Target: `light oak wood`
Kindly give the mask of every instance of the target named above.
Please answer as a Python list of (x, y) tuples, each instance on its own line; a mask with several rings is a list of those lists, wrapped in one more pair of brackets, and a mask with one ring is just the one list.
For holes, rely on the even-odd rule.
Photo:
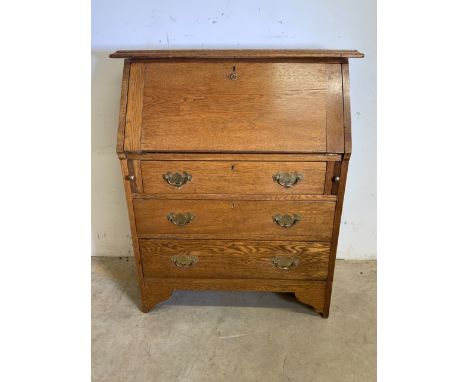
[(321, 313), (324, 318), (328, 317), (328, 313), (325, 313), (325, 311), (329, 312), (326, 307), (326, 301), (324, 297), (323, 289), (317, 290), (317, 287), (311, 285), (311, 286), (307, 287), (302, 290), (294, 292), (297, 299), (303, 303), (311, 306), (315, 308), (315, 310)]
[(327, 152), (335, 152), (342, 153), (344, 150), (343, 116), (343, 106), (342, 83), (341, 65), (337, 64), (328, 64), (327, 69), (328, 80), (327, 83), (328, 86), (327, 91), (327, 111), (326, 120)]
[[(282, 195), (303, 194), (323, 194), (325, 178), (326, 162), (255, 162), (233, 161), (141, 161), (141, 174), (143, 181), (143, 193), (155, 194), (159, 193), (178, 194), (205, 194), (209, 193), (224, 194), (234, 193), (245, 194), (278, 194)], [(182, 174), (185, 172), (191, 175), (191, 179), (179, 188), (170, 184), (163, 179), (163, 175), (169, 172)], [(272, 177), (279, 173), (298, 174), (304, 178), (291, 187), (283, 187)]]
[[(202, 234), (204, 238), (235, 238), (239, 239), (260, 237), (287, 240), (291, 238), (315, 241), (330, 241), (332, 237), (332, 232), (335, 202), (273, 201), (234, 201), (212, 200), (172, 200), (134, 199), (133, 203), (137, 232), (140, 237), (152, 235), (191, 237)], [(302, 218), (297, 224), (289, 228), (281, 227), (273, 221), (273, 215), (296, 214)], [(172, 224), (167, 217), (171, 213), (190, 213), (195, 216), (191, 222), (183, 226)]]
[(141, 308), (142, 312), (146, 313), (150, 311), (154, 306), (162, 302), (168, 300), (171, 296), (174, 289), (165, 285), (159, 285), (161, 284), (151, 287), (145, 286), (142, 290), (141, 304)]
[(287, 59), (296, 58), (361, 58), (365, 55), (355, 50), (308, 50), (304, 49), (262, 50), (243, 49), (241, 50), (119, 50), (110, 55), (111, 58), (128, 58), (135, 59), (146, 58), (151, 59), (170, 58), (174, 59), (179, 58), (268, 58), (285, 58)]
[[(215, 278), (222, 279), (243, 278), (326, 280), (328, 271), (328, 263), (330, 247), (330, 243), (290, 242), (261, 242), (255, 241), (249, 242), (205, 240), (162, 240), (140, 239), (140, 249), (144, 276), (152, 278)], [(177, 267), (172, 260), (172, 256), (193, 256), (198, 260), (192, 265), (186, 268)], [(277, 257), (298, 260), (298, 264), (290, 269), (280, 269), (274, 265), (273, 260)]]
[[(182, 62), (158, 62), (150, 64), (131, 64), (147, 66), (145, 72), (143, 110), (135, 109), (136, 114), (141, 115), (141, 150), (148, 151), (239, 151), (272, 152), (326, 152), (327, 80), (327, 66), (296, 63), (254, 63), (244, 62), (235, 64), (220, 62), (188, 63)], [(229, 80), (235, 66), (236, 81)]]
[(350, 108), (349, 79), (349, 66), (346, 60), (346, 64), (342, 64), (342, 82), (343, 104), (344, 128), (345, 150), (345, 156), (343, 159), (349, 159), (351, 155), (352, 150), (351, 127), (351, 112)]
[[(132, 239), (133, 254), (134, 254), (136, 269), (137, 276), (140, 289), (140, 295), (143, 302), (144, 299), (144, 294), (145, 282), (142, 270), (141, 258), (140, 256), (138, 238), (136, 230), (135, 218), (133, 208), (133, 203), (131, 187), (129, 182), (124, 182), (125, 193), (126, 197), (128, 213)], [(129, 175), (128, 162), (125, 160), (120, 160), (121, 172), (124, 179)]]
[(324, 313), (326, 308), (325, 303), (326, 282), (321, 281), (299, 280), (275, 280), (253, 279), (188, 279), (180, 278), (168, 279), (146, 278), (147, 282), (145, 290), (145, 295), (150, 296), (154, 302), (153, 304), (146, 302), (143, 306), (142, 310), (146, 312), (151, 309), (154, 305), (168, 299), (173, 290), (203, 290), (250, 291), (277, 292), (291, 292), (296, 294), (296, 298), (302, 302), (313, 307), (319, 313), (326, 319)]
[(229, 200), (234, 201), (239, 200), (262, 201), (317, 201), (334, 202), (337, 200), (336, 195), (310, 195), (294, 194), (288, 195), (272, 194), (268, 195), (246, 194), (172, 194), (141, 194), (135, 193), (131, 195), (135, 199), (154, 199), (165, 200), (169, 199), (176, 200), (181, 200), (185, 199), (192, 200)]
[(328, 195), (332, 193), (333, 180), (334, 172), (334, 162), (327, 162), (326, 173), (325, 177), (324, 194)]
[(117, 136), (117, 142), (116, 151), (118, 154), (122, 154), (124, 150), (124, 140), (126, 117), (127, 102), (128, 94), (129, 82), (130, 68), (130, 64), (128, 60), (125, 60), (123, 70), (121, 88), (120, 108), (119, 113), (119, 124)]
[(142, 116), (143, 100), (144, 82), (146, 65), (142, 63), (132, 63), (130, 69), (130, 76), (129, 80), (131, 84), (128, 93), (125, 132), (125, 151), (139, 151), (141, 143), (141, 134)]
[(141, 161), (139, 160), (133, 160), (134, 166), (135, 183), (136, 187), (136, 193), (142, 193), (144, 192), (143, 187), (143, 179), (141, 167)]
[[(289, 50), (193, 51), (118, 51), (110, 57), (126, 57), (123, 71), (117, 149), (122, 169), (143, 312), (147, 312), (156, 304), (169, 299), (174, 290), (229, 290), (293, 292), (298, 300), (313, 307), (325, 318), (329, 313), (337, 246), (349, 159), (351, 154), (351, 121), (348, 58), (364, 56), (356, 51)], [(274, 171), (303, 173), (305, 179), (287, 190), (272, 181)], [(189, 172), (193, 179), (179, 189), (169, 186), (161, 176), (168, 171)], [(282, 229), (271, 217), (277, 214), (298, 214), (302, 219), (291, 227)], [(195, 216), (186, 226), (173, 225), (167, 217), (170, 212), (191, 213)], [(277, 268), (272, 262), (275, 257), (288, 266), (293, 259), (295, 267), (287, 270)], [(196, 263), (190, 264), (184, 256), (196, 256)], [(175, 266), (173, 255), (179, 266), (192, 265), (186, 269)]]
[(331, 249), (329, 265), (329, 275), (327, 281), (326, 295), (323, 315), (328, 318), (330, 305), (335, 265), (336, 256), (341, 220), (342, 209), (343, 205), (345, 188), (346, 184), (348, 167), (349, 162), (350, 161), (346, 160), (342, 162), (340, 169), (340, 182), (338, 183), (337, 196), (337, 200), (333, 225), (333, 236), (331, 245)]
[(223, 161), (236, 161), (275, 162), (311, 162), (334, 161), (342, 161), (342, 154), (328, 153), (316, 154), (289, 154), (285, 153), (275, 154), (261, 153), (263, 154), (247, 153), (221, 153), (217, 152), (205, 153), (180, 153), (148, 152), (140, 153), (130, 152), (125, 154), (127, 159), (135, 159), (143, 161)]

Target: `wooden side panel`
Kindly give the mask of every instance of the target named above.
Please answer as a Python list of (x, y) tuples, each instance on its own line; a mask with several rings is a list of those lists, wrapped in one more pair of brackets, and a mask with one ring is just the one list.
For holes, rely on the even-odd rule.
[[(326, 152), (327, 77), (327, 66), (323, 64), (297, 63), (257, 63), (229, 61), (207, 61), (203, 62), (156, 62), (147, 64), (143, 107), (141, 149), (146, 151), (237, 152)], [(235, 68), (236, 80), (229, 79)]]
[(341, 220), (342, 209), (343, 205), (345, 188), (346, 184), (349, 160), (346, 160), (342, 162), (340, 170), (340, 180), (338, 184), (337, 197), (333, 227), (333, 239), (332, 239), (327, 284), (326, 296), (324, 308), (324, 317), (328, 317), (329, 313), (330, 304), (334, 274), (336, 256)]
[(336, 162), (327, 162), (326, 168), (326, 172), (324, 190), (324, 194), (329, 196), (332, 192), (332, 188), (333, 182), (332, 182), (334, 171), (334, 163)]
[(128, 94), (129, 81), (130, 69), (130, 64), (128, 60), (125, 60), (123, 70), (122, 80), (121, 87), (121, 93), (119, 115), (119, 123), (117, 137), (117, 141), (116, 152), (119, 154), (123, 153), (124, 149), (124, 139), (126, 119), (126, 115)]
[(343, 82), (342, 81), (343, 93), (343, 98), (344, 130), (344, 135), (345, 151), (346, 155), (345, 159), (349, 159), (352, 151), (351, 123), (350, 97), (350, 93), (349, 70), (349, 66), (347, 62), (346, 64), (342, 64)]
[(128, 164), (126, 160), (120, 160), (121, 170), (124, 181), (124, 185), (127, 204), (128, 213), (131, 232), (134, 255), (141, 295), (143, 301), (144, 289), (145, 284), (142, 270), (138, 239), (137, 235), (134, 212), (133, 205), (132, 194), (130, 182), (125, 180), (125, 177), (129, 175)]
[(341, 65), (339, 64), (327, 64), (328, 74), (327, 103), (327, 152), (336, 153), (342, 153), (344, 149), (343, 112), (342, 80)]
[(134, 172), (135, 176), (136, 192), (139, 193), (143, 193), (143, 179), (141, 171), (141, 161), (139, 160), (135, 160), (133, 161), (134, 165)]
[(141, 144), (141, 129), (143, 106), (143, 96), (146, 64), (142, 63), (131, 63), (130, 72), (128, 96), (125, 131), (125, 151), (139, 151)]
[[(239, 242), (206, 240), (208, 241), (188, 240), (162, 240), (140, 239), (140, 244), (144, 277), (159, 278), (192, 278), (223, 279), (242, 278), (327, 280), (330, 243), (291, 242)], [(171, 257), (180, 255), (196, 257), (196, 262), (186, 268), (176, 266)], [(280, 269), (273, 264), (274, 257), (278, 257), (297, 260), (297, 265), (289, 269)]]
[[(272, 201), (241, 201), (207, 200), (170, 200), (134, 199), (134, 207), (138, 237), (148, 237), (209, 238), (219, 238), (254, 239), (265, 238), (283, 240), (294, 240), (327, 241), (331, 240), (335, 202)], [(280, 227), (272, 218), (277, 215), (296, 214), (300, 216), (300, 221), (291, 227), (287, 228)], [(168, 218), (169, 213), (189, 213), (195, 216), (193, 220), (182, 226), (171, 223)]]
[[(323, 194), (326, 162), (272, 162), (204, 161), (142, 161), (141, 165), (144, 188), (143, 192), (153, 194), (159, 193), (190, 194), (231, 194), (235, 193), (244, 194), (278, 194), (282, 195), (305, 194)], [(162, 176), (168, 172), (182, 174), (187, 172), (192, 178), (179, 188), (169, 184)], [(272, 177), (277, 174), (296, 174), (302, 178), (295, 185), (288, 187), (281, 186)]]

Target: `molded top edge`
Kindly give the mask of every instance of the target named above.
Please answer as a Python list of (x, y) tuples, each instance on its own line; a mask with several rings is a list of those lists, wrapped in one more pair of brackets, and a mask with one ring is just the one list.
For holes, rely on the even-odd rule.
[(364, 54), (356, 50), (303, 50), (295, 49), (273, 50), (251, 49), (243, 49), (239, 50), (119, 50), (109, 55), (110, 58), (147, 59), (182, 58), (225, 58), (229, 59), (238, 58), (363, 58)]

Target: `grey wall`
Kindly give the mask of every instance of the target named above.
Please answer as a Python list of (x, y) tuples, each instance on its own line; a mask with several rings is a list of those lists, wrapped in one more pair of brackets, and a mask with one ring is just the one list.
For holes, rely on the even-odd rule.
[(107, 59), (108, 52), (119, 49), (286, 48), (357, 49), (366, 54), (366, 58), (350, 60), (351, 100), (353, 136), (353, 149), (348, 178), (348, 185), (343, 212), (338, 258), (376, 258), (376, 2), (371, 0), (352, 1), (348, 0), (332, 0), (328, 1), (308, 0), (269, 1), (263, 0), (235, 1), (190, 1), (186, 0), (154, 1), (93, 0), (92, 5), (92, 249), (92, 255), (124, 256), (132, 253), (129, 226), (119, 165), (115, 152), (121, 77), (123, 61)]

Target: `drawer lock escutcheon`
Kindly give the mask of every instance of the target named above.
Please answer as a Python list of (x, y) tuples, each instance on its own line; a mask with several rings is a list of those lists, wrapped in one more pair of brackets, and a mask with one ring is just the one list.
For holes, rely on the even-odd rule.
[(283, 173), (281, 172), (274, 175), (273, 176), (273, 181), (277, 182), (280, 185), (286, 188), (292, 187), (296, 185), (296, 184), (304, 179), (304, 175), (295, 172), (293, 173)]
[(279, 269), (284, 270), (288, 270), (296, 267), (299, 263), (299, 259), (298, 259), (294, 257), (283, 257), (277, 256), (279, 257), (275, 257), (272, 259), (272, 263)]
[(286, 214), (284, 215), (277, 214), (272, 217), (273, 221), (281, 227), (284, 228), (289, 228), (295, 225), (301, 220), (300, 216), (295, 214), (291, 215)]
[(171, 259), (175, 266), (179, 267), (180, 268), (188, 268), (195, 264), (198, 260), (197, 256), (183, 255), (176, 255), (171, 257)]
[(182, 174), (181, 174), (177, 172), (173, 173), (169, 172), (163, 175), (163, 178), (168, 184), (177, 188), (180, 188), (186, 184), (187, 182), (192, 180), (192, 175), (184, 171)]
[(232, 72), (229, 77), (232, 81), (238, 80), (237, 79), (236, 67), (234, 66), (233, 65)]
[(173, 212), (168, 215), (167, 214), (167, 219), (173, 224), (179, 226), (184, 226), (188, 224), (193, 220), (195, 216), (193, 214), (189, 213), (175, 213)]

